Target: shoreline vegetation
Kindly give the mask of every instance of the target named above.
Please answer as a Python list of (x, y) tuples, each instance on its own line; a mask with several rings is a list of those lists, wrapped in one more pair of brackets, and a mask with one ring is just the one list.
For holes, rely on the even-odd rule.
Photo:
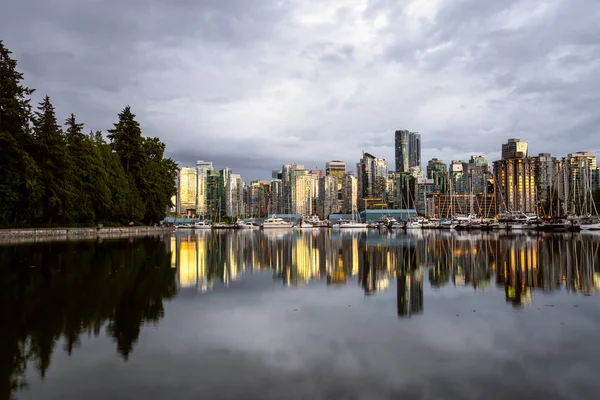
[(167, 207), (171, 205), (171, 198), (176, 192), (177, 165), (172, 159), (164, 157), (165, 144), (155, 137), (145, 137), (129, 105), (118, 114), (117, 120), (105, 135), (100, 131), (84, 132), (84, 126), (72, 112), (63, 125), (59, 124), (50, 98), (47, 94), (34, 111), (30, 103), (34, 90), (22, 85), (23, 74), (17, 71), (17, 63), (0, 39), (0, 228), (79, 227), (103, 225), (107, 227), (158, 224), (166, 215)]

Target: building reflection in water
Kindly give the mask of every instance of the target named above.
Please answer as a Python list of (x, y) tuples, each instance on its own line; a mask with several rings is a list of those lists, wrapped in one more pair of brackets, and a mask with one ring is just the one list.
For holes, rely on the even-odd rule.
[(253, 271), (269, 270), (276, 280), (287, 286), (300, 286), (320, 279), (333, 286), (345, 285), (354, 278), (365, 295), (372, 295), (387, 289), (394, 278), (397, 285), (397, 313), (402, 317), (423, 313), (423, 281), (428, 278), (431, 289), (441, 289), (448, 285), (470, 287), (476, 291), (489, 290), (493, 282), (504, 291), (506, 301), (519, 308), (531, 302), (535, 290), (551, 292), (562, 288), (587, 295), (594, 293), (600, 288), (600, 261), (599, 257), (600, 235), (567, 234), (541, 235), (514, 235), (503, 233), (418, 232), (406, 234), (399, 232), (381, 234), (374, 232), (304, 231), (238, 231), (178, 232), (171, 237), (169, 242), (172, 252), (171, 266), (176, 269), (180, 288), (194, 288), (201, 292), (210, 291), (216, 282), (226, 285)]

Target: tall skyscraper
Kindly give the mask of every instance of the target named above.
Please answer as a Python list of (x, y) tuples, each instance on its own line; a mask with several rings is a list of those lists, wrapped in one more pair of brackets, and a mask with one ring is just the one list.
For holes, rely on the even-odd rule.
[(420, 134), (415, 132), (411, 132), (409, 136), (409, 144), (408, 148), (409, 162), (409, 168), (421, 167), (421, 138)]
[(230, 217), (238, 217), (245, 214), (244, 195), (244, 182), (239, 174), (229, 174), (227, 182), (225, 185), (224, 193), (225, 201), (225, 207), (226, 215)]
[(388, 164), (385, 159), (376, 157), (368, 153), (363, 153), (363, 157), (357, 165), (357, 170), (359, 174), (358, 178), (359, 184), (359, 208), (364, 208), (365, 204), (365, 200), (370, 199), (376, 200), (377, 198), (379, 204), (386, 201)]
[(186, 214), (189, 210), (190, 212), (197, 211), (197, 169), (192, 167), (181, 167), (178, 172), (178, 180), (177, 185), (178, 189), (177, 202), (177, 213), (182, 214)]
[(351, 213), (353, 209), (357, 209), (358, 193), (358, 180), (351, 172), (347, 172), (343, 177), (342, 188), (342, 202), (341, 211), (344, 213)]
[(338, 212), (338, 179), (331, 175), (320, 178), (319, 181), (319, 190), (318, 213), (320, 217), (326, 219), (330, 214)]
[(502, 160), (494, 161), (494, 179), (496, 187), (496, 195), (498, 203), (498, 209), (502, 212), (510, 211), (537, 212), (535, 176), (535, 159), (527, 157), (527, 142), (522, 142), (518, 139), (510, 139), (507, 143), (502, 145)]
[(223, 177), (217, 171), (208, 171), (206, 178), (206, 205), (207, 215), (214, 220), (218, 219), (224, 215), (225, 211), (223, 208)]
[(214, 169), (212, 162), (198, 160), (196, 164), (197, 174), (197, 213), (199, 216), (203, 216), (207, 214), (207, 201), (208, 203), (207, 194), (207, 181), (208, 173)]
[(312, 205), (311, 190), (313, 182), (313, 177), (304, 170), (300, 170), (292, 172), (291, 189), (291, 193), (292, 197), (291, 201), (292, 209), (292, 213), (301, 215), (302, 216), (310, 216), (312, 213)]
[(290, 213), (292, 210), (292, 185), (293, 175), (299, 171), (305, 171), (304, 165), (292, 164), (286, 164), (282, 166), (281, 175), (281, 208), (278, 213)]
[(419, 167), (421, 164), (421, 138), (419, 133), (414, 132), (410, 132), (407, 130), (397, 130), (395, 133), (395, 160), (396, 172), (409, 172), (410, 168)]

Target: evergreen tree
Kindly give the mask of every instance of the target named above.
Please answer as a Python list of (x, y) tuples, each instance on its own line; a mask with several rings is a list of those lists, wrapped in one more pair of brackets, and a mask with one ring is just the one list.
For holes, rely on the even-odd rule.
[(176, 164), (170, 159), (164, 157), (165, 145), (157, 138), (144, 138), (139, 124), (129, 106), (123, 109), (108, 136), (112, 142), (106, 143), (100, 131), (84, 135), (82, 125), (73, 114), (66, 120), (64, 133), (57, 122), (54, 108), (47, 95), (39, 104), (38, 110), (33, 116), (29, 97), (33, 91), (21, 85), (22, 74), (16, 71), (16, 61), (10, 58), (10, 53), (0, 42), (0, 227), (33, 224), (88, 224), (100, 222), (126, 224), (131, 221), (153, 224), (165, 217), (166, 209), (175, 190)]
[(109, 130), (108, 138), (110, 139), (112, 148), (119, 156), (126, 174), (136, 174), (140, 172), (140, 166), (143, 157), (142, 150), (142, 146), (143, 140), (141, 130), (139, 124), (135, 119), (135, 115), (131, 111), (130, 106), (126, 106), (118, 116), (119, 118), (118, 122), (114, 124), (114, 129)]
[(41, 195), (41, 188), (39, 182), (40, 172), (32, 157), (27, 152), (31, 150), (32, 140), (29, 128), (29, 122), (31, 118), (31, 109), (29, 97), (34, 91), (21, 85), (23, 75), (16, 70), (17, 62), (11, 58), (11, 52), (5, 48), (2, 41), (0, 41), (0, 204), (0, 226), (23, 224), (35, 217), (37, 213), (36, 206)]
[(78, 123), (73, 113), (66, 121), (66, 136), (69, 152), (73, 160), (74, 171), (72, 184), (75, 190), (76, 196), (75, 202), (77, 206), (74, 211), (73, 217), (76, 222), (89, 224), (98, 221), (101, 214), (110, 208), (110, 193), (107, 185), (108, 177), (100, 152), (93, 139), (83, 133), (83, 124)]
[(165, 144), (161, 142), (158, 138), (148, 138), (144, 140), (145, 167), (143, 176), (145, 184), (143, 188), (142, 198), (146, 201), (146, 212), (144, 218), (144, 222), (148, 224), (156, 223), (164, 218), (166, 214), (166, 207), (171, 204), (171, 198), (176, 192), (175, 182), (177, 174), (177, 166), (173, 160), (164, 158)]
[(34, 153), (34, 158), (42, 171), (44, 177), (43, 181), (42, 210), (42, 221), (49, 224), (70, 222), (73, 211), (75, 191), (72, 185), (73, 180), (73, 166), (71, 157), (68, 151), (66, 138), (57, 122), (54, 108), (48, 95), (40, 102), (34, 118), (34, 136), (35, 140)]
[(110, 197), (110, 206), (103, 212), (99, 215), (102, 221), (106, 221), (117, 222), (125, 224), (130, 221), (135, 220), (141, 220), (144, 214), (143, 205), (140, 200), (134, 182), (126, 175), (119, 156), (111, 150), (111, 146), (104, 141), (100, 132), (94, 133), (94, 141), (100, 154), (104, 168), (107, 173), (107, 186)]

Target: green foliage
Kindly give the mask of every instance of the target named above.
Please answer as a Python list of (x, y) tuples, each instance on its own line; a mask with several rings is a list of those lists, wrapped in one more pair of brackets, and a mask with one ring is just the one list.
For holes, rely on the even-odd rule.
[(34, 91), (21, 85), (22, 74), (16, 71), (16, 61), (10, 58), (10, 53), (0, 41), (0, 155), (0, 227), (22, 226), (91, 225), (102, 223), (106, 225), (125, 224), (131, 222), (153, 224), (163, 219), (176, 189), (175, 182), (177, 167), (173, 160), (164, 157), (165, 145), (157, 138), (144, 138), (139, 124), (128, 105), (118, 116), (118, 120), (109, 132), (110, 143), (106, 142), (101, 132), (83, 133), (84, 126), (73, 113), (66, 119), (64, 132), (57, 122), (55, 110), (48, 96), (41, 101), (36, 112), (32, 112), (29, 97)]
[(54, 109), (47, 95), (40, 104), (33, 120), (34, 136), (33, 157), (43, 174), (43, 193), (40, 207), (42, 211), (42, 220), (50, 225), (54, 223), (65, 224), (70, 222), (75, 204), (75, 189), (72, 185), (74, 168), (72, 159), (67, 147), (66, 137), (57, 122)]
[(29, 153), (33, 142), (29, 127), (31, 116), (30, 96), (34, 91), (21, 85), (23, 75), (16, 71), (17, 62), (11, 58), (11, 53), (0, 40), (0, 185), (0, 226), (5, 226), (16, 223), (24, 218), (38, 217), (36, 205), (41, 196), (40, 177), (40, 171)]

